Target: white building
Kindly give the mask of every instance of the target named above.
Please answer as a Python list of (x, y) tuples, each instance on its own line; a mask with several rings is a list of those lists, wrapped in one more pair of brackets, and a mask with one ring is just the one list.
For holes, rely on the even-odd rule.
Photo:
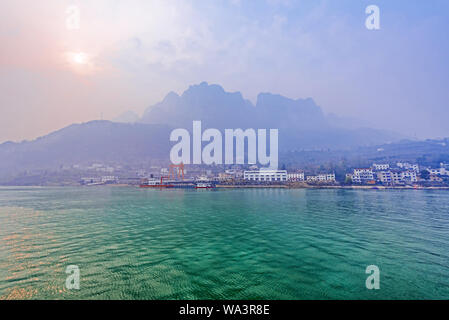
[(103, 183), (116, 183), (118, 180), (119, 179), (115, 176), (102, 176), (101, 181)]
[(374, 174), (372, 169), (370, 168), (357, 168), (359, 169), (354, 169), (353, 176), (352, 174), (352, 179), (353, 183), (366, 183), (374, 181)]
[(419, 173), (419, 165), (417, 164), (412, 164), (405, 162), (399, 162), (395, 165), (399, 168), (408, 170), (412, 170), (418, 173)]
[(416, 171), (412, 170), (407, 170), (409, 171), (405, 171), (401, 172), (402, 181), (406, 183), (413, 183), (418, 181), (418, 179)]
[(393, 185), (409, 183), (414, 183), (418, 181), (417, 173), (414, 170), (400, 171), (393, 170), (395, 171), (385, 171), (377, 172), (377, 178), (380, 182), (384, 184)]
[(290, 181), (304, 181), (305, 179), (305, 177), (304, 172), (297, 172), (295, 173), (288, 173), (287, 175), (287, 179)]
[(384, 184), (388, 184), (388, 185), (393, 183), (392, 175), (391, 171), (379, 171), (381, 172), (377, 172), (377, 178), (380, 182)]
[(440, 168), (435, 168), (437, 169), (430, 168), (426, 170), (432, 175), (449, 175), (449, 170), (445, 169), (447, 168), (442, 167)]
[(375, 164), (375, 162), (372, 166), (372, 168), (376, 171), (382, 171), (389, 170), (390, 166), (389, 164)]
[(258, 181), (262, 182), (267, 181), (287, 181), (287, 171), (285, 170), (263, 169), (258, 170), (244, 171), (244, 179), (250, 181)]
[(336, 181), (334, 172), (333, 174), (320, 174), (312, 176), (307, 176), (307, 181), (312, 182), (334, 182)]
[(402, 177), (402, 173), (398, 171), (393, 171), (391, 172), (392, 178), (392, 183), (395, 184), (402, 184), (403, 182)]

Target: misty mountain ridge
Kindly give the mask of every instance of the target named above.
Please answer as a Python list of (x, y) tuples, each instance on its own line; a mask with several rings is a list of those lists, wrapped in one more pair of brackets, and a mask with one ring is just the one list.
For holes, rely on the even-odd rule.
[(265, 93), (258, 94), (256, 105), (243, 98), (240, 92), (226, 92), (220, 85), (210, 85), (204, 82), (197, 85), (192, 85), (180, 95), (171, 92), (160, 102), (148, 108), (138, 122), (132, 121), (137, 117), (132, 113), (126, 113), (119, 117), (120, 122), (102, 121), (93, 121), (81, 124), (74, 124), (34, 140), (17, 143), (4, 143), (0, 145), (0, 175), (11, 174), (20, 171), (37, 168), (49, 168), (66, 164), (97, 162), (127, 163), (132, 164), (143, 163), (156, 159), (169, 160), (169, 152), (172, 144), (169, 140), (170, 132), (176, 128), (185, 128), (191, 133), (193, 120), (201, 120), (203, 130), (210, 128), (224, 129), (229, 128), (279, 129), (279, 153), (299, 150), (346, 149), (358, 146), (377, 145), (397, 140), (400, 136), (380, 130), (363, 128), (351, 129), (333, 125), (312, 99), (290, 99), (277, 94)]
[(187, 127), (194, 120), (201, 120), (206, 126), (216, 128), (287, 128), (292, 126), (305, 128), (315, 126), (329, 126), (320, 107), (310, 98), (293, 100), (277, 94), (263, 93), (258, 94), (256, 105), (244, 98), (240, 92), (226, 92), (221, 86), (213, 84), (209, 85), (206, 81), (196, 85), (192, 85), (180, 95), (171, 92), (160, 102), (146, 109), (140, 123), (165, 124), (178, 127)]
[(220, 128), (276, 128), (281, 130), (310, 131), (319, 131), (338, 128), (359, 129), (369, 129), (372, 133), (374, 129), (379, 134), (383, 133), (393, 140), (399, 138), (398, 134), (370, 128), (369, 121), (363, 121), (352, 118), (343, 117), (333, 114), (326, 115), (312, 98), (300, 99), (291, 99), (278, 94), (274, 94), (266, 92), (258, 94), (255, 106), (250, 100), (244, 99), (240, 92), (227, 92), (219, 85), (203, 82), (196, 85), (192, 85), (180, 95), (174, 92), (169, 92), (162, 101), (147, 108), (139, 122), (153, 124), (164, 124), (176, 127), (190, 127), (193, 120), (201, 120), (207, 127)]
[(396, 141), (403, 137), (398, 134), (376, 129), (357, 126), (358, 122), (349, 118), (343, 126), (345, 119), (337, 116), (326, 116), (312, 98), (302, 99), (291, 99), (278, 94), (266, 93), (259, 93), (255, 106), (251, 101), (244, 99), (240, 92), (227, 92), (220, 86), (203, 82), (197, 85), (192, 85), (180, 95), (171, 92), (160, 102), (147, 108), (140, 120), (141, 123), (154, 124), (163, 124), (178, 128), (191, 128), (193, 120), (202, 120), (203, 128), (214, 128), (221, 129), (230, 128), (279, 129), (280, 147), (288, 150), (293, 149), (312, 148), (329, 148), (333, 149), (346, 148), (362, 145), (370, 145)]

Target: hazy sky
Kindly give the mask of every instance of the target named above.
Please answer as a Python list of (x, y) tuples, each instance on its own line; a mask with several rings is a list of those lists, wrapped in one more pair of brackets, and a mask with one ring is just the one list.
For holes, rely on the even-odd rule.
[[(170, 91), (181, 93), (190, 85), (204, 81), (220, 84), (228, 91), (241, 91), (244, 97), (254, 101), (259, 92), (279, 93), (292, 98), (312, 97), (326, 112), (368, 120), (380, 128), (386, 128), (422, 138), (449, 136), (449, 1), (445, 0), (327, 0), (163, 0), (159, 1), (143, 0), (1, 0), (0, 5), (0, 141), (31, 139), (73, 123), (103, 118), (108, 120), (129, 109), (141, 114), (147, 106), (159, 101)], [(365, 7), (375, 3), (380, 9), (380, 30), (368, 30), (365, 26)], [(79, 29), (74, 29), (74, 12), (73, 6), (79, 9)]]

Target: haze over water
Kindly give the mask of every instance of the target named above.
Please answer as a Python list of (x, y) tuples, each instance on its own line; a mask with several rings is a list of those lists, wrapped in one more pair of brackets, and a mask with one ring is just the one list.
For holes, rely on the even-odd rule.
[[(307, 299), (449, 299), (449, 193), (443, 190), (381, 190), (242, 189), (207, 191), (179, 190), (145, 190), (127, 187), (83, 187), (69, 188), (9, 187), (0, 189), (0, 299)], [(76, 264), (81, 270), (81, 290), (65, 290), (65, 267)], [(373, 264), (380, 267), (380, 290), (367, 290), (365, 268)]]

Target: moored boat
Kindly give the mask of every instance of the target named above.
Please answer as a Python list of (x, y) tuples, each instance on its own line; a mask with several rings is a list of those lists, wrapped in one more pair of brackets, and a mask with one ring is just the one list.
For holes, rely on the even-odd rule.
[(139, 187), (142, 188), (173, 188), (174, 186), (173, 184), (167, 183), (163, 183), (163, 177), (161, 177), (160, 181), (156, 179), (152, 178), (151, 179), (147, 179), (140, 184)]
[(207, 181), (199, 181), (195, 183), (195, 189), (212, 189), (216, 187), (211, 183), (212, 182)]

